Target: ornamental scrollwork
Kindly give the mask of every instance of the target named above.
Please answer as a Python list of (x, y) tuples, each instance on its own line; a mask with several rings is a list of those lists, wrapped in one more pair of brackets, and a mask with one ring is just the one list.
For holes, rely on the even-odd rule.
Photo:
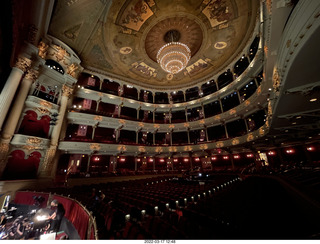
[(62, 88), (62, 96), (70, 97), (73, 92), (73, 89), (65, 85), (63, 85)]
[(29, 69), (26, 74), (25, 77), (25, 79), (31, 80), (32, 82), (36, 81), (36, 80), (38, 77), (39, 72), (38, 71), (33, 69)]
[(25, 57), (18, 57), (16, 63), (15, 62), (15, 67), (23, 71), (24, 72), (25, 72), (30, 68), (32, 61), (29, 59)]
[(78, 76), (79, 66), (77, 64), (73, 63), (68, 66), (67, 67), (67, 74), (68, 74), (74, 78), (76, 78), (77, 80)]
[(41, 144), (43, 140), (39, 138), (35, 137), (29, 137), (27, 140), (27, 144), (32, 145), (37, 145)]
[(90, 143), (90, 149), (93, 151), (99, 151), (101, 148), (100, 144), (96, 143), (92, 143), (91, 145)]
[(42, 41), (40, 41), (38, 47), (38, 55), (43, 59), (45, 59), (47, 55), (49, 45)]

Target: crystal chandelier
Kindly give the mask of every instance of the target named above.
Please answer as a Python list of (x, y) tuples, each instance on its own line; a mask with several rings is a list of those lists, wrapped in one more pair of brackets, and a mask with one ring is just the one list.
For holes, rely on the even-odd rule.
[(160, 65), (163, 70), (171, 74), (176, 74), (178, 73), (186, 67), (191, 57), (191, 52), (188, 46), (182, 43), (178, 42), (173, 42), (173, 41), (166, 44), (160, 48), (157, 54), (157, 61)]

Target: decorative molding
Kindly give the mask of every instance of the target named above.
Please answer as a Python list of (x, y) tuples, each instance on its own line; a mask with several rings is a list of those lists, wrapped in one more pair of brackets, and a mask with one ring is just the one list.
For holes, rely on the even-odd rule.
[(29, 69), (26, 74), (25, 77), (25, 79), (30, 80), (33, 82), (35, 82), (38, 77), (39, 73), (38, 71), (33, 69)]
[(38, 47), (38, 51), (39, 49), (38, 53), (39, 57), (43, 58), (41, 59), (46, 59), (46, 58), (48, 51), (49, 45), (42, 41), (40, 41)]
[(91, 143), (90, 145), (90, 149), (93, 151), (99, 151), (101, 148), (100, 144), (96, 143)]
[(36, 110), (40, 112), (42, 114), (50, 114), (50, 111), (46, 108), (41, 107), (37, 107)]
[(227, 139), (222, 141), (201, 143), (196, 145), (174, 146), (149, 146), (131, 145), (107, 144), (101, 143), (99, 144), (83, 142), (77, 142), (63, 141), (59, 143), (59, 150), (70, 153), (83, 154), (91, 154), (95, 148), (92, 147), (92, 145), (100, 145), (96, 147), (99, 148), (99, 154), (114, 155), (125, 152), (127, 156), (128, 155), (135, 155), (138, 153), (144, 153), (150, 155), (166, 154), (176, 152), (193, 152), (204, 150), (210, 150), (236, 146), (246, 143), (265, 136), (269, 130), (269, 126), (266, 124), (261, 127), (253, 132), (239, 137)]
[(27, 144), (30, 145), (37, 145), (41, 144), (43, 140), (41, 138), (35, 137), (30, 137), (28, 138), (27, 139)]
[(73, 89), (65, 85), (63, 85), (61, 91), (62, 89), (62, 96), (65, 96), (69, 98), (72, 94), (73, 93)]
[(24, 72), (26, 72), (31, 66), (32, 61), (29, 59), (25, 57), (19, 56), (17, 59), (17, 60), (14, 66), (15, 67), (23, 71)]
[(67, 66), (67, 74), (68, 74), (74, 78), (77, 79), (79, 75), (80, 71), (80, 68), (78, 64), (74, 63), (73, 63)]
[(52, 107), (52, 104), (44, 100), (43, 100), (39, 101), (39, 103), (40, 105), (49, 109), (53, 108)]

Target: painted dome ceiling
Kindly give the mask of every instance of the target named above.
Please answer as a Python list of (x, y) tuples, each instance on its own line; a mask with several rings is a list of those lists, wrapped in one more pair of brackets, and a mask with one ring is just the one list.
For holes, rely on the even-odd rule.
[[(49, 34), (59, 39), (67, 44), (78, 54), (82, 61), (82, 65), (85, 69), (104, 74), (112, 79), (120, 79), (147, 88), (169, 89), (168, 87), (176, 88), (193, 85), (225, 70), (230, 62), (242, 54), (243, 50), (252, 34), (257, 18), (258, 5), (259, 1), (253, 0), (122, 0), (113, 1), (102, 0), (58, 0), (55, 4), (53, 15), (49, 28)], [(156, 55), (159, 49), (169, 41), (173, 34), (176, 39), (185, 44), (190, 48), (192, 56), (186, 68), (179, 73), (172, 76), (165, 72), (156, 61)]]

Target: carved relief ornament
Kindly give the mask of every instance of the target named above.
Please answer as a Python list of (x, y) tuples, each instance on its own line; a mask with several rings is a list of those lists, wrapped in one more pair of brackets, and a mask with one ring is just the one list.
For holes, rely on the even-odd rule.
[(63, 85), (62, 88), (62, 96), (70, 97), (71, 93), (72, 95), (73, 89), (65, 85)]
[(29, 69), (26, 74), (25, 77), (25, 79), (30, 80), (33, 82), (36, 81), (37, 78), (39, 73), (38, 71), (33, 69)]
[(29, 59), (25, 57), (20, 57), (22, 56), (18, 57), (14, 67), (15, 67), (23, 71), (24, 72), (26, 72), (28, 68), (30, 68), (32, 61)]
[(41, 40), (38, 46), (38, 51), (39, 49), (38, 54), (42, 59), (45, 59), (47, 55), (49, 45), (48, 47), (48, 44), (47, 44), (42, 41)]
[(67, 74), (68, 74), (74, 78), (78, 79), (76, 78), (78, 78), (78, 74), (79, 66), (77, 64), (73, 63), (74, 64), (70, 64), (67, 68)]

